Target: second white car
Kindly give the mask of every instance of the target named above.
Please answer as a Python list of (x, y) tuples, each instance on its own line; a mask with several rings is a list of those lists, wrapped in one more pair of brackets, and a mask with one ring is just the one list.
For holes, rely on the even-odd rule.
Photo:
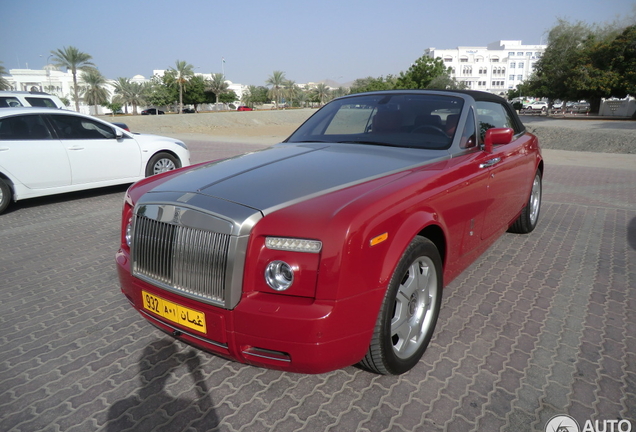
[(134, 182), (148, 176), (190, 165), (190, 154), (184, 142), (172, 138), (128, 132), (116, 126), (92, 117), (69, 111), (45, 108), (5, 108), (0, 111), (0, 213), (6, 209), (10, 202), (35, 197)]

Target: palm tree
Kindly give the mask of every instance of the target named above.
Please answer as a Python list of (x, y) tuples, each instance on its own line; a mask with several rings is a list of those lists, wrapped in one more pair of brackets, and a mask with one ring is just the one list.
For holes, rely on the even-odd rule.
[(278, 109), (278, 103), (279, 103), (283, 88), (285, 84), (286, 80), (284, 72), (280, 71), (274, 71), (272, 75), (267, 78), (266, 84), (271, 86), (270, 93), (271, 96), (274, 100), (276, 109)]
[(323, 105), (330, 95), (330, 91), (328, 87), (324, 83), (320, 83), (316, 86), (315, 90), (317, 97), (320, 102), (321, 105)]
[(127, 114), (127, 106), (130, 105), (132, 106), (133, 115), (137, 115), (137, 107), (145, 103), (143, 95), (144, 91), (144, 85), (139, 83), (131, 82), (130, 79), (120, 77), (114, 84), (116, 99), (118, 101), (125, 105), (125, 111)]
[(346, 88), (341, 86), (334, 90), (332, 90), (332, 96), (335, 98), (344, 96), (348, 94), (349, 92), (350, 91)]
[(284, 91), (283, 93), (286, 99), (289, 100), (289, 106), (293, 106), (293, 101), (296, 100), (300, 92), (300, 89), (293, 80), (289, 80), (285, 82), (285, 86)]
[(308, 91), (302, 90), (301, 90), (296, 97), (296, 99), (298, 102), (300, 107), (305, 107), (310, 98), (310, 94)]
[(207, 86), (208, 90), (215, 94), (216, 100), (216, 104), (218, 104), (220, 95), (228, 92), (229, 84), (225, 80), (224, 75), (220, 73), (212, 74), (212, 78), (208, 81)]
[(8, 74), (5, 68), (2, 64), (2, 62), (0, 62), (0, 90), (8, 90), (12, 89), (8, 81), (2, 76), (4, 75), (8, 75)]
[(177, 68), (170, 68), (169, 70), (173, 72), (175, 76), (175, 79), (178, 84), (179, 88), (179, 114), (183, 113), (182, 112), (183, 106), (183, 92), (184, 88), (188, 81), (194, 74), (194, 66), (190, 64), (185, 61), (181, 61), (177, 60), (175, 64)]
[(87, 104), (92, 104), (94, 107), (94, 114), (98, 114), (98, 105), (108, 101), (110, 93), (105, 87), (107, 80), (96, 68), (88, 68), (82, 73), (81, 78), (85, 85), (82, 90), (82, 94)]
[(79, 111), (79, 89), (77, 81), (77, 70), (84, 70), (90, 67), (96, 66), (91, 62), (92, 56), (89, 55), (80, 51), (75, 47), (69, 46), (51, 52), (54, 64), (59, 67), (64, 67), (71, 71), (73, 77), (74, 95), (76, 111)]

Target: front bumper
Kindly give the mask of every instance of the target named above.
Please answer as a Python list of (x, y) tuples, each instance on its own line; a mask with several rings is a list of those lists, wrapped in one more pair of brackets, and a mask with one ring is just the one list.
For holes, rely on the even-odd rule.
[[(190, 344), (212, 353), (243, 363), (293, 372), (317, 374), (330, 371), (354, 364), (361, 360), (368, 348), (373, 326), (353, 326), (360, 311), (360, 298), (331, 302), (284, 295), (253, 292), (243, 296), (237, 306), (232, 310), (217, 307), (178, 295), (156, 287), (131, 275), (129, 256), (121, 250), (116, 255), (117, 268), (122, 291), (136, 310), (156, 327)], [(142, 290), (188, 308), (203, 312), (207, 323), (205, 333), (196, 331), (167, 320), (143, 308)]]

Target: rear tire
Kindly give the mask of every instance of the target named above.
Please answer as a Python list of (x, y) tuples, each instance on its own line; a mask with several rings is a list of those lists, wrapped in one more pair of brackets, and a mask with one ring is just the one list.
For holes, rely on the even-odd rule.
[(430, 240), (418, 236), (411, 243), (400, 260), (388, 286), (377, 320), (369, 349), (361, 364), (365, 368), (376, 373), (398, 375), (406, 372), (415, 366), (419, 361), (427, 347), (433, 334), (440, 310), (442, 297), (442, 262), (437, 248)]
[(535, 175), (529, 199), (526, 205), (519, 216), (511, 226), (508, 231), (513, 233), (526, 234), (532, 232), (535, 228), (537, 224), (539, 216), (542, 196), (542, 179), (541, 172), (538, 170)]
[(12, 191), (11, 189), (5, 180), (0, 178), (0, 214), (4, 212), (9, 205), (12, 199)]

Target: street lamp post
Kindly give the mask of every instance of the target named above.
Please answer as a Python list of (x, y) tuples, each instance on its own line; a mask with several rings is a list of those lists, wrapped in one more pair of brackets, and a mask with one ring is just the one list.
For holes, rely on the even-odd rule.
[(47, 57), (46, 73), (48, 78), (49, 84), (49, 91), (51, 91), (52, 85), (50, 72), (50, 63), (49, 61), (52, 55), (52, 54)]

